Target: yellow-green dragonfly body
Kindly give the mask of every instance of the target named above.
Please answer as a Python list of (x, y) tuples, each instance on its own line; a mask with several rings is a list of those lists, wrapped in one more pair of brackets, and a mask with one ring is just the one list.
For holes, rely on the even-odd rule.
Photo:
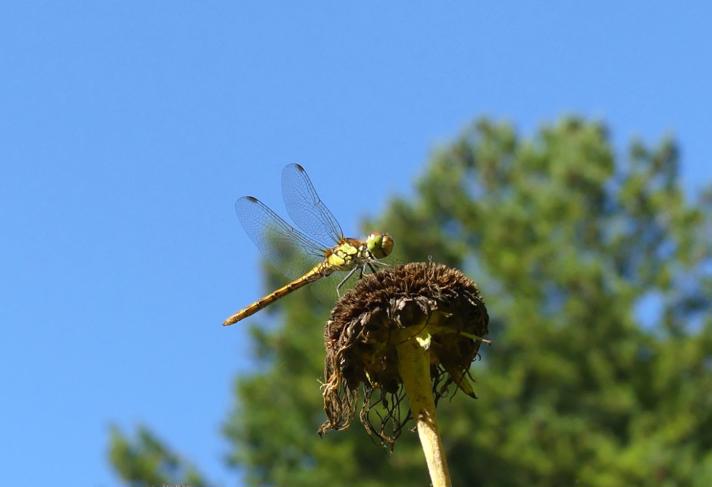
[(394, 243), (390, 236), (377, 232), (372, 233), (364, 240), (345, 237), (337, 221), (318, 196), (304, 168), (298, 164), (290, 164), (284, 168), (282, 179), (283, 196), (289, 215), (304, 233), (291, 226), (257, 198), (250, 196), (239, 198), (235, 205), (236, 211), (242, 225), (246, 232), (268, 259), (275, 259), (281, 245), (286, 245), (299, 247), (304, 256), (318, 262), (304, 274), (230, 316), (224, 321), (224, 325), (231, 325), (259, 311), (275, 301), (304, 286), (336, 271), (348, 271), (347, 275), (337, 287), (337, 291), (357, 271), (363, 273), (366, 268), (373, 270), (375, 265), (381, 264), (378, 260), (390, 254)]

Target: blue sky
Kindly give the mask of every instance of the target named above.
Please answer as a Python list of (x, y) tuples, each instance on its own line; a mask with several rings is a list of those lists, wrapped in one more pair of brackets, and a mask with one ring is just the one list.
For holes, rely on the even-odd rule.
[(0, 455), (5, 485), (78, 485), (109, 487), (120, 485), (105, 461), (109, 423), (128, 428), (143, 422), (224, 486), (239, 482), (220, 462), (227, 449), (218, 431), (231, 405), (231, 380), (250, 365), (245, 327), (221, 328), (222, 319), (260, 294), (259, 256), (233, 215), (233, 201), (242, 194), (257, 194), (281, 212), (280, 169), (289, 162), (301, 161), (348, 234), (356, 229), (360, 216), (379, 212), (393, 193), (407, 193), (432, 149), (455, 135), (472, 118), (484, 115), (513, 122), (526, 134), (563, 114), (574, 113), (607, 120), (620, 150), (633, 134), (652, 142), (671, 132), (681, 141), (683, 182), (691, 194), (710, 181), (712, 113), (709, 19), (712, 9), (707, 2), (685, 2), (685, 9), (660, 2), (445, 2), (360, 2), (346, 6), (332, 2), (74, 2), (26, 1), (0, 5), (0, 386)]

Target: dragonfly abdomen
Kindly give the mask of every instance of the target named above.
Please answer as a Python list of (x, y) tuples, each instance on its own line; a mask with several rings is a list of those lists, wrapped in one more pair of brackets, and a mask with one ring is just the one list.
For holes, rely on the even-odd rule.
[(290, 282), (239, 311), (226, 319), (222, 325), (226, 326), (234, 324), (252, 315), (261, 310), (275, 301), (306, 285), (332, 273), (335, 269), (325, 262), (321, 262), (301, 277)]

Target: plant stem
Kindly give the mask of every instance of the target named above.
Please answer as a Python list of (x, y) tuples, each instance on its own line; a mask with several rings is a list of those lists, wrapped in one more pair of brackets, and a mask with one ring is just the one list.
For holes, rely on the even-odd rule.
[(432, 390), (430, 370), (429, 333), (425, 329), (417, 337), (413, 336), (396, 344), (399, 372), (408, 397), (411, 410), (417, 422), (417, 429), (425, 457), (433, 487), (451, 487), (450, 478), (445, 454), (438, 430), (435, 405)]

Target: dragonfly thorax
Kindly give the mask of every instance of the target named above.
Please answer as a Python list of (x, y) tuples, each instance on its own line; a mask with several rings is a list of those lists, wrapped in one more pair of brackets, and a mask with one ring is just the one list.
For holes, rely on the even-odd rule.
[(391, 237), (385, 234), (375, 233), (371, 233), (365, 241), (347, 238), (343, 240), (328, 253), (326, 257), (326, 261), (328, 266), (335, 270), (349, 270), (355, 267), (387, 256), (391, 253), (393, 246), (393, 241)]
[(327, 262), (329, 266), (336, 270), (348, 270), (371, 259), (369, 251), (365, 242), (353, 239), (345, 239), (337, 246), (332, 249), (326, 257)]

